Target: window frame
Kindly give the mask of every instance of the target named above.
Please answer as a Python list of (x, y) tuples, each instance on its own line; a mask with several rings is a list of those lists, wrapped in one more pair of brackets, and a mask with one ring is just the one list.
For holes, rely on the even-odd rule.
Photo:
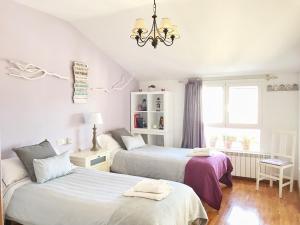
[[(223, 122), (221, 123), (205, 123), (204, 121), (204, 125), (210, 127), (228, 128), (253, 129), (261, 129), (262, 123), (262, 104), (263, 100), (262, 91), (262, 81), (260, 80), (225, 80), (221, 81), (204, 81), (203, 84), (203, 88), (208, 87), (222, 87), (223, 89)], [(255, 124), (239, 124), (229, 123), (229, 88), (232, 87), (236, 87), (239, 86), (257, 86), (258, 90), (258, 108), (257, 123)], [(203, 98), (202, 101), (203, 103)]]

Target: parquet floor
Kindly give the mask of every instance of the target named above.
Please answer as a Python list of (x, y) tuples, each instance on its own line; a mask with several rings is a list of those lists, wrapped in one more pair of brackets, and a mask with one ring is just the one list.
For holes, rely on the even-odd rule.
[(221, 208), (219, 212), (205, 205), (210, 221), (208, 225), (300, 225), (300, 196), (296, 188), (291, 194), (289, 191), (289, 187), (284, 187), (283, 198), (279, 200), (278, 193), (278, 185), (274, 184), (274, 187), (269, 187), (268, 183), (261, 182), (259, 191), (255, 190), (255, 180), (247, 180), (238, 178), (234, 178), (234, 184), (233, 188), (223, 187), (223, 199)]

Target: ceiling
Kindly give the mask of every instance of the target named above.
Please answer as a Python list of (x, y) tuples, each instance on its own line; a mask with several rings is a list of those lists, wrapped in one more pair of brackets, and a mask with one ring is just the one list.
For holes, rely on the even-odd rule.
[(178, 26), (182, 37), (171, 47), (167, 47), (161, 44), (154, 50), (150, 44), (142, 49), (129, 37), (135, 18), (144, 17), (148, 26), (151, 24), (152, 0), (62, 0), (15, 0), (18, 2), (37, 9), (68, 21), (90, 39), (103, 51), (139, 79), (143, 80), (156, 79), (180, 79), (192, 76), (243, 75), (253, 75), (269, 73), (283, 73), (300, 72), (300, 0), (183, 0), (157, 0), (157, 10), (158, 18), (168, 17)]

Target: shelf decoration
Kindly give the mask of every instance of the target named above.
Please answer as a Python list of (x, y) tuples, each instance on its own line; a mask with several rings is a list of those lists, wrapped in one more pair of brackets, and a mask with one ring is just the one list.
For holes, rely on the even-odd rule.
[(106, 93), (107, 94), (109, 94), (114, 91), (120, 91), (124, 89), (133, 79), (133, 77), (129, 77), (123, 74), (120, 79), (121, 80), (116, 81), (110, 88), (90, 88), (91, 91), (102, 91)]
[(267, 85), (267, 90), (268, 92), (281, 91), (298, 91), (299, 89), (299, 88), (298, 84), (294, 83), (295, 84), (285, 84), (271, 85)]
[(9, 67), (7, 67), (8, 71), (7, 75), (24, 79), (32, 81), (44, 78), (47, 76), (51, 76), (56, 78), (65, 80), (69, 80), (69, 77), (62, 76), (58, 74), (46, 71), (46, 70), (40, 67), (33, 64), (27, 63), (26, 63), (19, 61), (7, 60)]
[(74, 84), (74, 88), (73, 99), (74, 103), (81, 104), (87, 103), (88, 99), (88, 66), (85, 64), (81, 62), (78, 62), (74, 61), (73, 64)]
[(156, 86), (152, 84), (153, 85), (149, 85), (148, 87), (148, 91), (155, 91), (156, 87)]

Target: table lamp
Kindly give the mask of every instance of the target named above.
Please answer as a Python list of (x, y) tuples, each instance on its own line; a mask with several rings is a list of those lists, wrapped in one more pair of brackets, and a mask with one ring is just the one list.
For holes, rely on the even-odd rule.
[(90, 113), (85, 116), (85, 123), (89, 124), (93, 124), (94, 125), (93, 130), (93, 141), (92, 139), (93, 146), (91, 150), (92, 151), (96, 151), (100, 150), (97, 146), (97, 140), (96, 138), (97, 134), (97, 130), (96, 125), (100, 125), (104, 123), (103, 122), (101, 114), (102, 113)]

